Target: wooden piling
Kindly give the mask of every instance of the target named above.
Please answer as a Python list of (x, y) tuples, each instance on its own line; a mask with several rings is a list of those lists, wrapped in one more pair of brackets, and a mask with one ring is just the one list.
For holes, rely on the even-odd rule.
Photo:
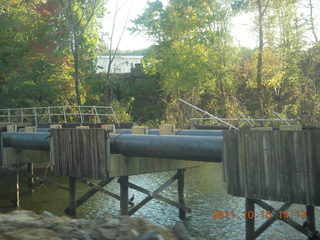
[(71, 176), (69, 176), (69, 190), (70, 204), (70, 208), (69, 215), (73, 217), (76, 217), (76, 206), (77, 208), (76, 199), (76, 178)]
[(245, 215), (246, 223), (246, 240), (254, 240), (255, 238), (255, 220), (254, 211), (255, 213), (254, 200), (252, 199), (246, 198), (246, 217)]
[[(93, 188), (91, 189), (76, 200), (76, 204), (75, 206), (76, 208), (80, 206), (85, 202), (91, 198), (94, 195), (99, 192), (99, 189), (95, 188)], [(101, 182), (97, 184), (98, 186), (103, 187), (110, 183), (113, 179), (114, 178), (108, 178), (101, 181)], [(68, 206), (64, 211), (65, 213), (69, 215), (71, 211), (71, 206)]]
[(28, 179), (28, 189), (32, 191), (33, 191), (34, 179), (34, 170), (33, 163), (27, 163), (27, 167)]
[(19, 174), (19, 169), (16, 173), (16, 199), (15, 203), (17, 208), (19, 209), (20, 207), (20, 182), (19, 177), (20, 179)]
[[(179, 169), (177, 170), (178, 192), (178, 200), (179, 204), (184, 205), (185, 205), (184, 194), (184, 182), (185, 184), (184, 177), (185, 169)], [(179, 218), (183, 220), (184, 219), (186, 218), (186, 211), (183, 209), (179, 208)]]
[[(314, 233), (316, 231), (315, 218), (315, 210), (314, 206), (308, 206), (307, 204), (306, 208), (307, 218), (307, 227), (310, 231)], [(314, 239), (309, 237), (308, 239)]]
[(128, 197), (128, 176), (122, 176), (124, 177), (120, 177), (118, 181), (119, 181), (120, 185), (120, 209), (121, 215), (128, 215)]

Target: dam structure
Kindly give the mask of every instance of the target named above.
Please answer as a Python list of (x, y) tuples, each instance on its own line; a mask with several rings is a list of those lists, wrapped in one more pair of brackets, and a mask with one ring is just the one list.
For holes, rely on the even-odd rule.
[[(256, 239), (276, 221), (283, 221), (309, 239), (320, 239), (315, 224), (315, 207), (320, 205), (320, 178), (318, 172), (320, 161), (320, 131), (307, 129), (296, 125), (285, 125), (278, 128), (263, 128), (216, 130), (177, 130), (171, 125), (162, 125), (157, 129), (135, 126), (131, 129), (116, 129), (114, 125), (106, 124), (87, 126), (64, 126), (53, 124), (41, 128), (33, 126), (24, 126), (20, 123), (19, 127), (11, 122), (4, 125), (0, 138), (0, 167), (13, 169), (17, 177), (16, 205), (19, 206), (19, 176), (23, 165), (27, 165), (30, 187), (34, 180), (33, 165), (37, 163), (46, 163), (51, 165), (55, 175), (68, 177), (70, 186), (60, 186), (69, 192), (69, 205), (64, 209), (67, 214), (75, 217), (77, 208), (90, 199), (95, 194), (100, 192), (120, 200), (120, 211), (122, 215), (132, 215), (152, 199), (156, 199), (176, 207), (180, 218), (184, 219), (191, 210), (185, 203), (184, 195), (185, 181), (184, 176), (186, 169), (201, 166), (201, 162), (217, 162), (223, 164), (223, 173), (228, 193), (233, 196), (245, 198), (246, 202), (244, 209), (246, 222), (245, 231), (247, 240)], [(163, 171), (175, 171), (174, 175), (161, 184), (154, 192), (129, 182), (130, 176)], [(293, 220), (288, 212), (293, 203), (305, 205), (305, 221), (302, 225)], [(163, 196), (161, 192), (175, 181), (178, 181), (178, 202)], [(128, 189), (133, 189), (147, 195), (142, 201), (133, 205), (129, 198)], [(255, 206), (261, 207), (265, 214), (265, 222), (257, 228), (254, 223), (259, 213)], [(116, 178), (120, 186), (120, 192), (115, 194), (104, 187)], [(77, 196), (77, 181), (87, 184), (91, 189), (81, 196)], [(275, 210), (266, 200), (284, 202), (280, 208)], [(92, 179), (100, 180), (97, 185)]]

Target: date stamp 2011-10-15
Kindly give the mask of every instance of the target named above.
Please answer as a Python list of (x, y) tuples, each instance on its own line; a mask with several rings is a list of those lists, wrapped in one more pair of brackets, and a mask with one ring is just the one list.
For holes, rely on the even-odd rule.
[[(231, 211), (225, 210), (214, 210), (210, 212), (213, 214), (210, 219), (216, 219), (220, 220), (225, 219), (269, 219), (273, 217), (273, 212), (267, 210), (255, 211), (245, 211), (239, 212), (232, 210)], [(281, 219), (286, 219), (291, 218), (291, 219), (295, 218), (302, 219), (306, 219), (307, 215), (307, 211), (305, 210), (288, 210), (284, 211), (279, 211), (278, 214), (278, 218)]]

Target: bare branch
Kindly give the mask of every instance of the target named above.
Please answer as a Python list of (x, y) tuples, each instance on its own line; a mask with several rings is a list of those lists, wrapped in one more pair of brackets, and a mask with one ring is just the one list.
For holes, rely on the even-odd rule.
[(271, 0), (268, 0), (262, 12), (262, 15), (263, 17), (269, 5), (270, 1)]
[(313, 35), (315, 39), (316, 42), (320, 41), (318, 39), (317, 33), (316, 35), (315, 29), (313, 15), (313, 7), (312, 0), (309, 0), (310, 17), (311, 26)]

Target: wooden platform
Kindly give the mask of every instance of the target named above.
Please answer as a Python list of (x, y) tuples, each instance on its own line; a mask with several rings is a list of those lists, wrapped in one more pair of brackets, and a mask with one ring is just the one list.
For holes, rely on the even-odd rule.
[(224, 131), (224, 172), (229, 194), (253, 199), (260, 199), (287, 202), (307, 205), (312, 206), (320, 206), (320, 176), (319, 172), (320, 166), (320, 131), (312, 130), (305, 130), (301, 131)]

